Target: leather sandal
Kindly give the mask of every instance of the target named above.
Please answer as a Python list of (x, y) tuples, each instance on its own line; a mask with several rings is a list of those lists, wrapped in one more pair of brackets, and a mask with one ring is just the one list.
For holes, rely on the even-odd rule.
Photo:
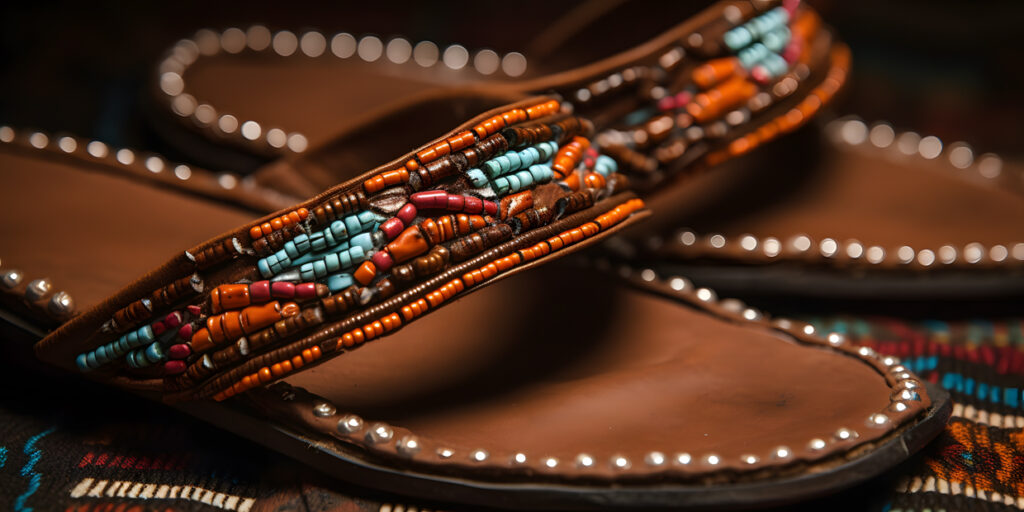
[[(4, 300), (64, 315), (65, 321), (36, 345), (38, 357), (52, 364), (168, 403), (354, 482), (439, 501), (527, 508), (729, 507), (790, 502), (856, 484), (907, 458), (941, 429), (949, 413), (948, 397), (915, 376), (898, 362), (793, 321), (775, 320), (679, 278), (637, 273), (634, 282), (654, 295), (549, 262), (602, 240), (649, 215), (643, 201), (628, 190), (622, 164), (602, 154), (592, 124), (559, 99), (540, 96), (491, 110), (392, 161), (255, 221), (243, 209), (127, 179), (113, 162), (60, 154), (62, 139), (0, 145), (8, 191), (3, 239), (16, 242), (2, 263), (25, 269), (16, 275), (60, 276), (60, 287), (5, 282)], [(380, 121), (377, 138), (385, 148), (397, 122), (431, 119), (404, 111)], [(159, 264), (161, 256), (217, 231), (222, 233)], [(74, 294), (82, 312), (60, 307), (69, 303), (49, 294), (59, 288)], [(451, 107), (425, 111), (421, 102), (411, 112), (442, 117)]]
[[(730, 294), (851, 299), (885, 296), (897, 300), (1018, 297), (1024, 275), (1024, 243), (1014, 229), (1024, 217), (1018, 168), (990, 154), (978, 154), (964, 143), (949, 144), (911, 132), (897, 133), (885, 122), (871, 126), (843, 120), (822, 134), (808, 133), (739, 161), (671, 188), (654, 179), (655, 188), (637, 179), (633, 188), (646, 191), (657, 217), (642, 230), (633, 230), (632, 245), (616, 247), (625, 261), (642, 261)], [(733, 27), (751, 22), (750, 4), (721, 2), (655, 40), (683, 41), (660, 56), (667, 61), (684, 53), (683, 70), (666, 83), (630, 86), (628, 78), (640, 74), (633, 65), (655, 46), (653, 42), (570, 72), (532, 60), (523, 76), (510, 77), (504, 68), (491, 69), (494, 51), (480, 50), (463, 66), (461, 44), (427, 67), (399, 49), (413, 46), (401, 37), (384, 44), (377, 36), (325, 35), (314, 31), (302, 33), (300, 49), (271, 44), (295, 35), (285, 30), (272, 35), (263, 27), (200, 32), (176, 45), (162, 62), (156, 96), (186, 127), (203, 129), (214, 141), (233, 139), (255, 154), (285, 156), (255, 173), (254, 179), (294, 195), (310, 194), (333, 182), (331, 172), (291, 162), (308, 160), (294, 152), (338, 140), (360, 129), (360, 113), (369, 107), (463, 84), (522, 91), (553, 89), (580, 104), (580, 110), (594, 119), (605, 147), (638, 170), (689, 166), (700, 151), (686, 138), (692, 130), (658, 116), (643, 118), (642, 109), (611, 106), (603, 98), (628, 95), (652, 111), (687, 114), (687, 107), (712, 69), (722, 69), (729, 60), (709, 59), (719, 67), (686, 63), (726, 45), (712, 19)], [(804, 100), (785, 114), (797, 117), (844, 79), (847, 55), (842, 47), (828, 50), (827, 33), (807, 7), (790, 29), (811, 43), (804, 59), (809, 74), (793, 97)], [(569, 42), (603, 33), (600, 21), (625, 5), (602, 3), (592, 27), (568, 13), (548, 34), (581, 32)], [(245, 121), (268, 137), (267, 126), (294, 126), (275, 131), (279, 144), (247, 139), (230, 120)], [(751, 138), (727, 136), (728, 149), (739, 155), (759, 146), (757, 133), (770, 134), (774, 126), (767, 122)], [(351, 96), (330, 88), (331, 100), (308, 102), (297, 100), (337, 82), (352, 88)], [(720, 118), (747, 122), (759, 99)], [(660, 141), (659, 122), (673, 133), (682, 133), (684, 145)], [(402, 89), (378, 88), (371, 102), (349, 100), (382, 83)], [(280, 134), (295, 133), (303, 143), (290, 149)], [(230, 135), (218, 127), (221, 115), (229, 115)], [(712, 123), (702, 125), (701, 138), (721, 128)], [(203, 104), (207, 122), (195, 119), (197, 105)], [(255, 83), (250, 96), (242, 98), (236, 91)], [(718, 165), (727, 155), (720, 154), (705, 156)], [(784, 79), (774, 82), (781, 91), (790, 89)], [(311, 42), (325, 40), (322, 52)], [(436, 48), (427, 41), (416, 49)], [(596, 102), (598, 112), (586, 108)]]

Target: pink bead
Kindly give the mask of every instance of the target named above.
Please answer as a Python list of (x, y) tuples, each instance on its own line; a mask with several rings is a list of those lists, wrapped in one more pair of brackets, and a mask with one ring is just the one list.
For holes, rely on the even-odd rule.
[(589, 169), (593, 169), (595, 162), (593, 158), (591, 157), (585, 157), (584, 159), (584, 163), (585, 167)]
[(380, 229), (385, 233), (389, 241), (392, 240), (400, 234), (405, 227), (403, 221), (396, 217), (389, 219), (380, 225)]
[(197, 305), (188, 305), (187, 310), (191, 315), (195, 316), (199, 316), (202, 312), (200, 307)]
[(460, 195), (453, 195), (455, 194), (447, 196), (447, 203), (446, 208), (451, 211), (462, 211), (465, 205), (465, 198)]
[(463, 209), (466, 213), (475, 214), (481, 212), (483, 207), (482, 200), (476, 197), (468, 196), (464, 198), (464, 205)]
[(658, 109), (662, 111), (666, 111), (675, 108), (676, 104), (674, 98), (670, 96), (667, 96), (660, 99), (657, 104)]
[(418, 209), (447, 208), (447, 201), (448, 194), (443, 191), (433, 191), (416, 192), (410, 196), (410, 200)]
[(293, 298), (295, 295), (295, 285), (287, 282), (280, 281), (271, 283), (271, 296), (278, 298)]
[(303, 283), (301, 284), (295, 285), (295, 298), (303, 300), (311, 299), (316, 297), (316, 290), (315, 283)]
[(398, 212), (396, 217), (406, 226), (411, 225), (417, 214), (417, 210), (415, 206), (411, 203), (406, 203)]
[(181, 313), (177, 312), (173, 312), (165, 317), (163, 322), (167, 328), (174, 328), (178, 327), (181, 323), (183, 319)]
[(483, 203), (485, 213), (492, 216), (497, 214), (498, 209), (498, 205), (492, 201), (488, 201), (484, 200)]
[(183, 373), (186, 369), (186, 365), (184, 361), (176, 360), (172, 360), (164, 363), (164, 369), (165, 373), (171, 375)]
[(171, 359), (186, 359), (192, 352), (190, 347), (186, 344), (176, 344), (169, 347), (168, 354)]
[(692, 99), (692, 93), (688, 91), (682, 91), (675, 96), (675, 104), (677, 108), (686, 106)]
[(260, 303), (268, 301), (271, 299), (271, 295), (270, 282), (265, 280), (255, 282), (250, 285), (250, 301), (253, 303)]
[(375, 253), (371, 258), (371, 260), (379, 272), (384, 272), (390, 269), (394, 263), (393, 259), (389, 253), (386, 250), (382, 250)]
[(163, 321), (159, 321), (154, 323), (151, 327), (154, 334), (158, 336), (167, 330), (167, 327)]
[(179, 338), (187, 340), (191, 340), (193, 332), (193, 328), (191, 323), (184, 324), (179, 330), (178, 333)]
[(798, 39), (793, 39), (785, 49), (782, 56), (787, 63), (792, 64), (796, 62), (799, 58), (800, 54), (802, 50), (802, 45)]
[(766, 84), (770, 80), (770, 76), (765, 67), (760, 65), (756, 65), (751, 71), (751, 76), (757, 82), (762, 84)]

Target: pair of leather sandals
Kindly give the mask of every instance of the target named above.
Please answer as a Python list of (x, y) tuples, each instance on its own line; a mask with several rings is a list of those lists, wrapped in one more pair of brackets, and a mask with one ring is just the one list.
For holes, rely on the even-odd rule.
[[(356, 483), (438, 501), (523, 508), (729, 507), (787, 503), (848, 487), (890, 469), (938, 434), (950, 412), (948, 396), (891, 359), (806, 324), (770, 316), (673, 273), (679, 268), (721, 270), (724, 285), (765, 274), (764, 287), (790, 282), (787, 273), (820, 273), (803, 291), (821, 293), (818, 284), (843, 281), (837, 293), (857, 293), (891, 279), (925, 283), (914, 293), (953, 288), (963, 276), (1016, 278), (1024, 246), (1013, 245), (1006, 220), (1024, 212), (1017, 194), (992, 184), (1015, 171), (955, 147), (934, 153), (930, 138), (898, 136), (887, 126), (842, 120), (822, 138), (790, 149), (767, 143), (799, 128), (836, 96), (846, 78), (850, 54), (809, 8), (796, 2), (720, 2), (647, 42), (584, 67), (513, 80), (485, 79), (423, 66), (427, 46), (349, 38), (233, 30), (180, 42), (160, 68), (157, 90), (192, 136), (279, 158), (249, 174), (217, 173), (93, 141), (0, 128), (0, 156), (8, 187), (2, 261), (4, 318), (44, 334), (35, 351), (49, 363), (158, 399)], [(229, 108), (211, 102), (190, 73), (255, 73), (263, 67), (290, 78), (295, 68), (326, 77), (356, 77), (378, 84), (346, 97), (347, 120), (299, 101), (285, 109), (310, 124), (291, 129), (256, 92)], [(497, 65), (510, 75), (523, 70), (519, 58), (482, 52), (465, 56), (481, 74)], [(546, 263), (609, 239), (592, 268)], [(816, 178), (776, 199), (762, 183), (801, 174)], [(448, 47), (440, 61), (453, 71), (465, 70), (461, 52)], [(714, 216), (701, 208), (728, 201)], [(955, 216), (970, 204), (978, 217)], [(207, 84), (239, 84), (220, 76)]]

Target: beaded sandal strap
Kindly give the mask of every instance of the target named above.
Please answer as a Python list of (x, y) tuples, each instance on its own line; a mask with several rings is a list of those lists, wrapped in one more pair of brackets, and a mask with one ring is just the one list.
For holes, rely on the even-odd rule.
[[(723, 43), (710, 59), (683, 62), (684, 50), (675, 47), (649, 67), (633, 66), (634, 76), (673, 76), (674, 87), (646, 87), (647, 100), (611, 95), (578, 106), (551, 97), (530, 99), (487, 113), (408, 155), (327, 191), (310, 200), (191, 249), (87, 313), (69, 322), (37, 346), (42, 358), (127, 387), (160, 392), (170, 400), (205, 398), (224, 399), (316, 364), (400, 328), (462, 294), (605, 237), (645, 214), (643, 202), (626, 191), (630, 180), (650, 190), (685, 170), (716, 164), (804, 123), (841, 85), (849, 52), (819, 34), (817, 17), (792, 3), (763, 12), (749, 7), (733, 24), (717, 26)], [(595, 137), (595, 123), (575, 114), (590, 112), (604, 116), (604, 129)], [(626, 112), (610, 119), (608, 112)]]

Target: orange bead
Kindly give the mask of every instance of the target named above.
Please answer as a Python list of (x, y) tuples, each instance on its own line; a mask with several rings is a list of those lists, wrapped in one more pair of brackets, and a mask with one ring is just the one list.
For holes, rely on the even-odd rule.
[(306, 363), (311, 363), (314, 359), (311, 350), (307, 349), (304, 349), (301, 353), (302, 360)]
[(262, 367), (258, 373), (260, 382), (265, 383), (270, 382), (273, 378), (272, 373), (270, 368)]
[(367, 260), (363, 262), (353, 274), (353, 278), (358, 282), (364, 285), (368, 285), (372, 281), (376, 274), (376, 267), (372, 261)]
[(695, 83), (702, 89), (707, 89), (730, 77), (735, 74), (740, 70), (739, 59), (735, 57), (727, 57), (709, 61), (695, 69), (692, 76)]
[(291, 358), (291, 362), (292, 366), (296, 369), (302, 368), (305, 364), (301, 356), (297, 355)]
[(257, 240), (263, 236), (262, 230), (261, 230), (260, 226), (255, 226), (251, 228), (249, 232), (250, 236), (253, 240)]
[(273, 377), (279, 377), (284, 376), (285, 372), (281, 364), (282, 363), (274, 363), (270, 369)]
[(421, 254), (425, 252), (429, 249), (430, 245), (421, 232), (416, 226), (410, 226), (401, 233), (391, 242), (387, 245), (387, 249), (396, 263), (401, 263)]

